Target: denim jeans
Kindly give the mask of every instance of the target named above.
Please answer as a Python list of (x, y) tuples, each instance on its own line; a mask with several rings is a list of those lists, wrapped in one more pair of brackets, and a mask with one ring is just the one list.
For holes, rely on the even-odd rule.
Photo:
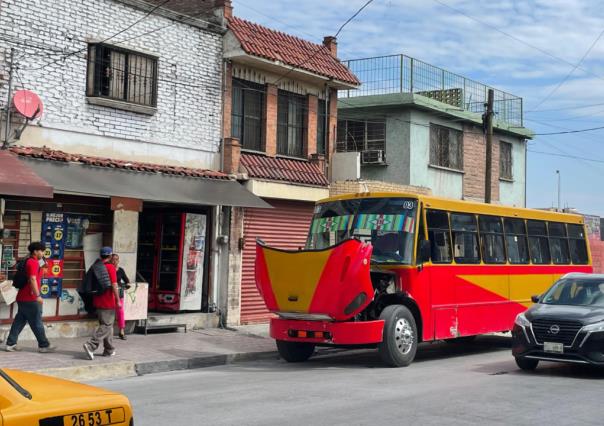
[(42, 319), (42, 305), (37, 302), (17, 302), (18, 306), (18, 311), (13, 321), (6, 343), (9, 346), (17, 344), (17, 341), (19, 336), (26, 324), (29, 324), (32, 331), (37, 339), (39, 348), (44, 348), (50, 346), (49, 342), (46, 337)]

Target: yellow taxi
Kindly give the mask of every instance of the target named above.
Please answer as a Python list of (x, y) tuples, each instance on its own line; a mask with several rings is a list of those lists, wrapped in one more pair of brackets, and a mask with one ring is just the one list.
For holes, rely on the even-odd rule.
[(132, 409), (128, 398), (122, 394), (95, 387), (37, 374), (14, 370), (0, 369), (0, 426), (78, 426), (133, 425)]

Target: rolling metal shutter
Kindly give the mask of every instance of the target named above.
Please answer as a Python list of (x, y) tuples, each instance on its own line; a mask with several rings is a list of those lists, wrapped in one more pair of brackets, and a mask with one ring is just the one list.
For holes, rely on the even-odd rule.
[(244, 235), (245, 243), (242, 255), (241, 310), (241, 324), (267, 322), (271, 315), (266, 309), (264, 302), (257, 290), (254, 277), (255, 245), (256, 238), (260, 238), (267, 244), (274, 247), (285, 249), (296, 249), (304, 246), (313, 212), (314, 203), (274, 200), (266, 200), (275, 208), (271, 209), (259, 209), (247, 208), (244, 212)]

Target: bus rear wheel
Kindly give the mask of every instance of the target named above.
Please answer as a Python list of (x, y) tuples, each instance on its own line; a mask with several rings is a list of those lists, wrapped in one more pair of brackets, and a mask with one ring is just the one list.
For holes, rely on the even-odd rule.
[(310, 343), (285, 341), (281, 340), (277, 340), (276, 343), (278, 350), (281, 357), (288, 362), (303, 362), (307, 360), (311, 357), (314, 352), (315, 348), (315, 344)]
[(407, 307), (400, 305), (390, 305), (385, 308), (380, 315), (380, 319), (385, 321), (383, 333), (383, 340), (378, 346), (378, 351), (383, 362), (387, 365), (393, 367), (402, 367), (407, 366), (414, 360), (418, 345), (418, 337), (417, 328), (414, 316)]

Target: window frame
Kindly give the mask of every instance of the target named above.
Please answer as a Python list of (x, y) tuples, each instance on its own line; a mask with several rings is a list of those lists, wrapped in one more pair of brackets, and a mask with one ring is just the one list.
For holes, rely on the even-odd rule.
[[(336, 151), (339, 152), (360, 152), (376, 150), (381, 150), (385, 158), (386, 152), (387, 130), (387, 124), (386, 120), (372, 120), (338, 119), (337, 128)], [(350, 138), (349, 125), (352, 123), (363, 123), (362, 136), (362, 140), (360, 144), (354, 137)], [(373, 138), (369, 139), (369, 124), (382, 126), (383, 138)]]
[[(503, 218), (499, 216), (489, 215), (482, 215), (478, 215), (478, 226), (480, 237), (480, 248), (482, 261), (486, 264), (496, 264), (498, 265), (507, 263), (507, 254), (504, 229)], [(500, 248), (502, 251), (502, 257), (501, 261), (492, 260), (492, 256), (487, 256), (486, 250), (487, 246), (486, 242), (487, 238), (486, 237), (494, 238), (494, 241), (499, 241)], [(487, 229), (483, 229), (483, 223), (487, 220), (491, 221), (495, 219), (495, 223), (499, 225), (499, 232)]]
[[(277, 99), (277, 155), (300, 158), (304, 158), (305, 136), (308, 130), (308, 100), (307, 96), (284, 90), (279, 89)], [(294, 107), (298, 108), (294, 113), (294, 122), (290, 121)], [(295, 139), (299, 139), (299, 148), (296, 144)], [(287, 106), (286, 110), (283, 106)]]
[[(565, 223), (561, 222), (554, 222), (548, 221), (547, 224), (548, 231), (550, 252), (552, 263), (556, 265), (567, 265), (571, 264), (570, 249), (568, 239), (568, 235)], [(566, 262), (557, 262), (554, 260), (553, 251), (554, 253), (553, 247), (552, 240), (560, 240), (560, 252), (561, 256), (566, 255)], [(553, 227), (550, 225), (561, 225), (564, 233), (564, 235), (552, 235), (551, 228)], [(564, 247), (566, 248), (566, 252), (564, 254)]]
[[(505, 217), (503, 219), (503, 229), (504, 233), (507, 258), (507, 262), (512, 265), (523, 265), (530, 264), (531, 260), (530, 251), (529, 252), (528, 234), (526, 220), (521, 218)], [(509, 248), (508, 237), (522, 238), (524, 242), (524, 246), (526, 253), (526, 261), (512, 261)], [(522, 223), (524, 233), (517, 233), (513, 228), (511, 233), (507, 231), (507, 224), (512, 222)]]
[[(552, 261), (551, 248), (550, 250), (548, 231), (547, 222), (542, 220), (536, 219), (527, 219), (526, 221), (528, 244), (529, 242), (529, 256), (531, 264), (540, 265), (551, 265)], [(531, 243), (533, 240), (531, 239), (538, 239), (540, 251), (541, 253), (543, 248), (547, 249), (547, 262), (535, 262)], [(542, 224), (544, 229), (543, 233), (531, 232), (530, 226), (533, 222), (537, 224)], [(545, 242), (545, 245), (542, 243)]]
[[(152, 55), (103, 43), (88, 43), (88, 50), (86, 80), (86, 96), (90, 98), (101, 98), (113, 101), (123, 102), (128, 104), (146, 107), (157, 108), (158, 86), (158, 72), (159, 62), (157, 57)], [(110, 66), (112, 74), (115, 70), (112, 64), (111, 55), (113, 52), (123, 55), (124, 69), (120, 71), (128, 78), (124, 78), (121, 89), (124, 92), (122, 96), (111, 95), (112, 88), (104, 86), (111, 83), (104, 82), (105, 78), (109, 80), (114, 77), (103, 77), (103, 70)], [(131, 100), (133, 94), (130, 87), (130, 74), (135, 78), (151, 79), (150, 101), (139, 102)], [(146, 61), (145, 69), (147, 72), (147, 65), (151, 63), (151, 72), (140, 75), (130, 72), (130, 58), (135, 57), (141, 58)], [(108, 60), (104, 59), (106, 50), (108, 53)], [(98, 58), (103, 55), (103, 59)], [(145, 92), (142, 96), (147, 96)]]
[[(464, 170), (464, 154), (463, 131), (434, 123), (430, 123), (429, 130), (429, 165), (435, 167), (445, 168), (453, 170), (462, 171)], [(451, 135), (455, 133), (457, 140), (457, 164), (451, 164)], [(446, 150), (446, 160), (444, 154), (444, 145), (442, 133), (446, 131), (447, 133)]]
[[(587, 241), (587, 237), (584, 225), (578, 224), (567, 224), (567, 234), (569, 250), (570, 258), (572, 264), (581, 265), (589, 265), (589, 254)], [(585, 256), (585, 261), (575, 261), (575, 254), (577, 251), (573, 249), (573, 243), (577, 244), (578, 242), (582, 243)], [(571, 235), (571, 227), (576, 227), (581, 229), (580, 233), (583, 236), (576, 237)], [(578, 248), (578, 246), (575, 247)]]
[[(426, 225), (428, 232), (428, 239), (431, 245), (431, 262), (435, 264), (452, 264), (454, 259), (453, 254), (453, 248), (451, 230), (450, 215), (449, 217), (450, 212), (445, 210), (431, 209), (426, 209)], [(434, 256), (433, 251), (435, 247), (435, 243), (434, 239), (430, 237), (432, 231), (439, 231), (444, 233), (446, 242), (448, 246), (448, 261), (439, 261), (434, 260)], [(443, 214), (446, 216), (447, 228), (437, 227), (430, 227), (429, 215), (434, 213), (439, 214)]]
[[(242, 149), (261, 152), (263, 150), (265, 139), (265, 131), (264, 127), (265, 115), (266, 89), (266, 85), (264, 85), (233, 77), (232, 82), (231, 111), (231, 132), (232, 136), (238, 138), (241, 144)], [(247, 111), (246, 104), (246, 92), (255, 91), (260, 93), (259, 107), (260, 115), (257, 117)], [(257, 122), (259, 134), (259, 139), (252, 144), (246, 131), (248, 127), (246, 124), (249, 120)], [(238, 97), (240, 113), (235, 113), (235, 103), (237, 98), (236, 91), (241, 93)], [(235, 131), (235, 116), (240, 122), (240, 133)]]
[[(500, 179), (511, 181), (514, 179), (513, 174), (513, 145), (511, 142), (503, 141), (499, 141), (499, 174)], [(504, 146), (508, 148), (505, 149), (508, 150), (509, 158), (504, 158)], [(505, 174), (504, 173), (505, 168), (504, 165), (507, 161), (510, 164), (507, 168), (509, 173)]]
[[(451, 212), (449, 216), (450, 228), (451, 228), (452, 250), (453, 261), (457, 264), (480, 264), (482, 260), (479, 236), (477, 218), (475, 214), (458, 212)], [(474, 248), (477, 254), (476, 258), (455, 257), (455, 248), (456, 238), (459, 233), (465, 236), (473, 234), (474, 238)], [(475, 230), (456, 229), (454, 223), (454, 216), (468, 216), (472, 218)], [(466, 260), (471, 258), (471, 261)]]

